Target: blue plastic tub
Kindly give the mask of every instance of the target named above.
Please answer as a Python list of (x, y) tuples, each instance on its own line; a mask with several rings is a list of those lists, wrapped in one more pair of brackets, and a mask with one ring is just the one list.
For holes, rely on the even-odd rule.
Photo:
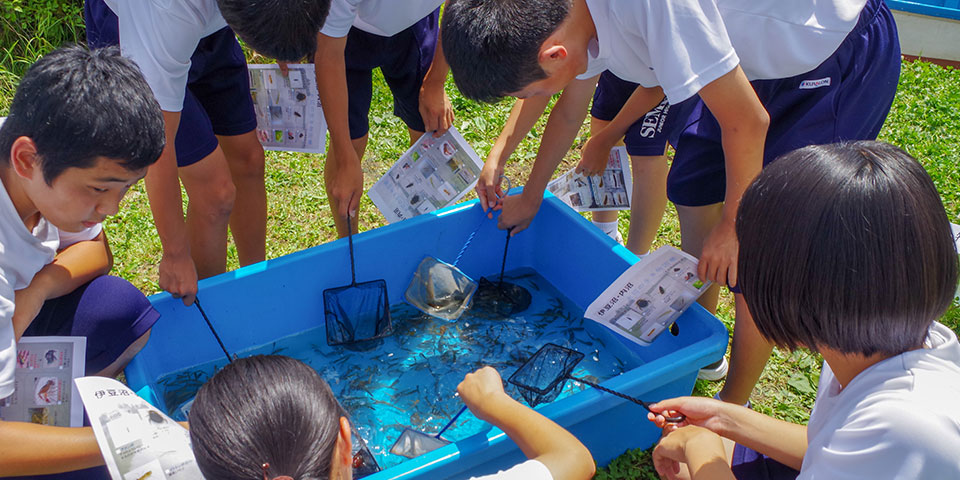
[[(200, 282), (200, 298), (226, 345), (234, 352), (312, 328), (323, 322), (322, 290), (349, 283), (348, 243), (343, 239), (214, 277)], [(496, 229), (495, 220), (484, 219), (476, 200), (354, 236), (359, 280), (385, 278), (392, 303), (403, 302), (403, 293), (418, 263), (427, 255), (453, 260), (468, 235), (483, 221), (469, 252), (458, 266), (474, 278), (499, 272), (504, 233)], [(511, 268), (531, 267), (583, 309), (637, 258), (551, 195), (547, 197), (530, 228), (512, 238), (508, 262)], [(725, 350), (729, 334), (722, 324), (697, 304), (677, 320), (679, 335), (663, 334), (649, 347), (639, 347), (625, 341), (646, 363), (608, 381), (604, 385), (650, 401), (691, 393), (698, 369), (719, 359)], [(125, 370), (129, 385), (151, 403), (163, 407), (154, 393), (156, 380), (164, 374), (220, 358), (223, 354), (195, 308), (187, 308), (164, 292), (149, 298), (163, 316), (153, 329), (149, 343)], [(587, 445), (601, 466), (630, 448), (651, 446), (661, 435), (638, 406), (592, 388), (537, 409), (568, 429)], [(524, 459), (521, 451), (498, 429), (493, 428), (368, 477), (374, 480), (464, 478), (508, 467)]]

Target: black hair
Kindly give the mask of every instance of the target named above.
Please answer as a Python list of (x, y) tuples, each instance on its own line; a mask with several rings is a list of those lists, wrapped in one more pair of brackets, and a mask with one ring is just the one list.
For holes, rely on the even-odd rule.
[(334, 397), (327, 383), (311, 368), (299, 360), (277, 355), (266, 356), (259, 355), (238, 359), (227, 365), (199, 389), (189, 414), (190, 435), (197, 464), (205, 478), (209, 480), (246, 478), (251, 479), (263, 478), (262, 464), (269, 463), (270, 477), (286, 475), (298, 480), (327, 478), (331, 469), (331, 461), (340, 429), (339, 419), (348, 415)]
[(898, 354), (921, 346), (931, 323), (940, 317), (952, 301), (958, 277), (958, 260), (947, 217), (933, 182), (917, 161), (898, 147), (876, 141), (859, 142), (806, 147), (784, 155), (765, 168), (744, 194), (739, 207), (736, 229), (739, 241), (738, 282), (760, 334), (782, 347), (829, 348), (846, 354)]
[(52, 51), (35, 62), (23, 76), (12, 101), (7, 119), (0, 129), (0, 163), (9, 164), (11, 147), (18, 137), (29, 137), (35, 143), (45, 180), (50, 185), (66, 168), (89, 168), (100, 156), (120, 161), (125, 168), (134, 171), (148, 167), (158, 159), (164, 147), (165, 135), (161, 109), (136, 64), (121, 56), (117, 47), (92, 50), (79, 46), (68, 46)]
[(317, 34), (323, 26), (330, 9), (331, 0), (216, 0), (222, 15), (233, 31), (251, 48), (261, 54), (283, 61), (296, 61), (314, 55)]
[(539, 48), (567, 17), (572, 4), (571, 0), (450, 0), (443, 13), (441, 30), (443, 50), (458, 89), (466, 97), (477, 101), (492, 102), (522, 89), (531, 83), (548, 77), (539, 64)]

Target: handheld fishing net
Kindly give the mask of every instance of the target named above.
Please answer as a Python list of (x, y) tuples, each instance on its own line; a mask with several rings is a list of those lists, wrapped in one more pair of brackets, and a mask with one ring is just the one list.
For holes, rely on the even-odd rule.
[[(352, 229), (348, 236), (351, 271), (351, 283), (345, 286), (325, 289), (323, 293), (327, 343), (332, 346), (356, 343), (381, 338), (391, 333), (392, 328), (389, 307), (389, 299), (385, 280), (381, 279), (358, 283), (356, 280), (354, 250), (352, 239)], [(347, 221), (350, 230), (350, 218), (348, 214)]]
[[(649, 405), (642, 400), (610, 389), (579, 377), (574, 377), (571, 373), (584, 355), (571, 349), (548, 343), (539, 350), (509, 378), (509, 382), (519, 388), (521, 394), (531, 407), (555, 400), (561, 392), (566, 380), (570, 379), (579, 382), (637, 404), (650, 411)], [(665, 420), (672, 423), (682, 422), (685, 418), (681, 415), (674, 417), (668, 417), (664, 415)]]
[(391, 453), (409, 458), (414, 458), (437, 449), (450, 443), (451, 442), (441, 437), (442, 435), (468, 408), (464, 405), (438, 433), (433, 435), (406, 427), (395, 443), (390, 448)]

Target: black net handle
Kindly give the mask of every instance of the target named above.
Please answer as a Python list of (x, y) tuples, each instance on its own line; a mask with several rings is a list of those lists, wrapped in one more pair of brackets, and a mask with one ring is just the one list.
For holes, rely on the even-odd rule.
[[(639, 399), (616, 391), (584, 379), (568, 375), (568, 378), (587, 385), (602, 391), (632, 402), (640, 405), (647, 410), (647, 411), (656, 415), (663, 415), (652, 411), (647, 403)], [(678, 416), (672, 417), (663, 416), (665, 420), (670, 423), (679, 423), (685, 421), (685, 415), (679, 414)]]
[(228, 363), (232, 363), (232, 358), (214, 327), (205, 312), (201, 306), (198, 296), (194, 298), (194, 304), (198, 309), (209, 328), (228, 360)]
[(498, 289), (502, 289), (503, 284), (503, 280), (507, 258), (509, 243), (514, 226), (507, 229), (505, 245), (500, 274), (498, 285)]
[(355, 269), (354, 249), (352, 239), (352, 229), (350, 216), (349, 211), (346, 217), (348, 229), (348, 235), (349, 251), (351, 270), (351, 286), (356, 286)]

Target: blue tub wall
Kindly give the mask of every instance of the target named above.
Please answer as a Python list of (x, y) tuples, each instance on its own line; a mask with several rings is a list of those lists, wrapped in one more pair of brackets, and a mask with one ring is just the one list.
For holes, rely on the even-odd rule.
[[(228, 349), (235, 352), (321, 325), (323, 319), (322, 290), (350, 284), (350, 269), (346, 238), (201, 281), (199, 298)], [(481, 225), (458, 267), (475, 278), (498, 275), (506, 232), (496, 229), (496, 219), (485, 219), (476, 200), (353, 236), (359, 281), (385, 278), (391, 303), (400, 302), (411, 276), (424, 256), (431, 255), (452, 263), (467, 237)], [(638, 258), (549, 194), (530, 228), (511, 239), (507, 269), (532, 267), (583, 309)], [(719, 359), (726, 349), (728, 333), (721, 323), (697, 304), (677, 320), (679, 335), (663, 334), (651, 345), (643, 348), (625, 340), (624, 346), (637, 354), (646, 364), (607, 381), (603, 385), (650, 401), (691, 393), (698, 368)], [(195, 307), (183, 307), (182, 302), (163, 293), (149, 298), (163, 316), (153, 329), (150, 341), (125, 370), (129, 385), (143, 397), (159, 405), (151, 389), (154, 380), (165, 374), (223, 357), (222, 352)], [(570, 430), (588, 446), (601, 466), (628, 448), (651, 446), (661, 433), (648, 422), (643, 408), (592, 389), (588, 390), (537, 409)], [(373, 480), (458, 477), (486, 473), (510, 466), (523, 459), (521, 451), (495, 427), (486, 436), (479, 434), (366, 478)]]

